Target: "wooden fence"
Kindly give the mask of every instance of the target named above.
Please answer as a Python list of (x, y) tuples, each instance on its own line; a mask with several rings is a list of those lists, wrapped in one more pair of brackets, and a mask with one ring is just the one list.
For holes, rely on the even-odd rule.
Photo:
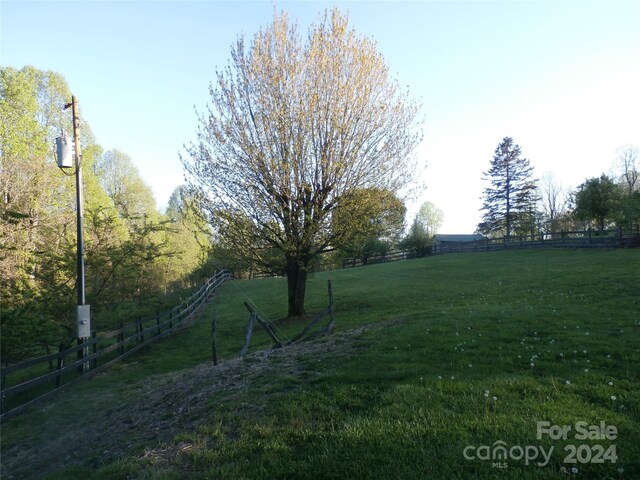
[(621, 229), (609, 230), (590, 230), (566, 231), (523, 235), (481, 240), (470, 242), (456, 242), (435, 244), (433, 248), (433, 254), (491, 251), (509, 249), (540, 248), (609, 248), (640, 247), (640, 231), (625, 231)]
[[(299, 333), (291, 340), (284, 340), (279, 337), (273, 324), (262, 318), (255, 307), (249, 302), (243, 303), (251, 315), (247, 327), (244, 344), (241, 351), (240, 356), (246, 356), (251, 340), (255, 324), (258, 323), (267, 333), (274, 343), (274, 348), (281, 348), (300, 341), (308, 341), (331, 333), (335, 327), (336, 320), (335, 316), (333, 294), (331, 279), (327, 283), (329, 305), (321, 312)], [(321, 321), (326, 317), (330, 319), (325, 325), (321, 325)], [(216, 356), (214, 352), (214, 364), (216, 361)], [(215, 332), (215, 319), (213, 329)]]
[(50, 355), (43, 356), (5, 367), (0, 369), (1, 386), (0, 395), (0, 420), (8, 419), (32, 404), (49, 396), (63, 388), (98, 372), (172, 333), (184, 325), (195, 316), (200, 308), (214, 291), (231, 276), (230, 271), (224, 270), (218, 272), (184, 302), (180, 305), (151, 317), (141, 318), (126, 324), (121, 324), (119, 329), (110, 332), (92, 333), (92, 338), (75, 346)]
[[(511, 249), (538, 248), (625, 248), (640, 247), (640, 230), (627, 231), (620, 229), (613, 230), (594, 230), (566, 231), (505, 237), (467, 242), (454, 242), (436, 243), (424, 256), (452, 253), (493, 251)], [(417, 253), (403, 250), (389, 252), (384, 255), (376, 255), (365, 258), (348, 258), (343, 260), (342, 268), (346, 268), (418, 258)]]

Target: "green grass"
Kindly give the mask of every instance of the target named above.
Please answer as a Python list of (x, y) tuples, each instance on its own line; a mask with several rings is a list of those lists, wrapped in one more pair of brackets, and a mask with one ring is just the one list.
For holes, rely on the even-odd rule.
[[(640, 478), (640, 250), (551, 250), (452, 255), (314, 274), (309, 282), (307, 310), (319, 311), (327, 304), (326, 281), (332, 278), (339, 336), (361, 325), (372, 325), (337, 349), (323, 355), (296, 353), (294, 369), (285, 355), (274, 356), (267, 372), (247, 377), (244, 387), (215, 391), (183, 413), (175, 415), (170, 399), (153, 407), (166, 410), (167, 434), (152, 436), (142, 427), (119, 430), (116, 412), (156, 396), (154, 384), (174, 386), (193, 373), (192, 366), (211, 360), (210, 323), (214, 309), (217, 313), (219, 355), (228, 358), (239, 355), (249, 314), (241, 304), (249, 297), (288, 339), (304, 326), (277, 321), (286, 314), (286, 279), (235, 281), (225, 285), (204, 315), (185, 332), (154, 345), (106, 374), (69, 391), (47, 408), (18, 417), (3, 426), (2, 447), (12, 455), (20, 448), (46, 452), (52, 435), (64, 427), (92, 428), (92, 412), (100, 411), (99, 422), (112, 418), (111, 439), (132, 447), (107, 454), (100, 443), (90, 450), (92, 454), (45, 478), (151, 478), (308, 479), (323, 478), (526, 478)], [(497, 468), (491, 460), (464, 459), (465, 447), (493, 446), (500, 441), (512, 446), (554, 448), (548, 463), (542, 466), (516, 459), (507, 460), (508, 468)], [(568, 448), (582, 446), (616, 446), (617, 462), (564, 464)], [(575, 439), (575, 424), (581, 420), (590, 425), (614, 425), (618, 433), (616, 440)], [(573, 427), (566, 440), (536, 439), (538, 421)], [(269, 347), (267, 335), (256, 330), (252, 351)], [(28, 468), (11, 467), (24, 478), (39, 478), (39, 474)], [(256, 361), (249, 356), (243, 364), (249, 369)]]

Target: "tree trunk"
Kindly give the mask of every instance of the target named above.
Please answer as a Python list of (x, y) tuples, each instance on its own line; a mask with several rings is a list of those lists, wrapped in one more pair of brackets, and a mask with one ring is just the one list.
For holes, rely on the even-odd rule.
[(287, 272), (288, 294), (288, 317), (300, 317), (304, 315), (304, 303), (306, 290), (307, 272), (307, 264), (294, 257), (289, 257), (287, 260), (286, 274)]

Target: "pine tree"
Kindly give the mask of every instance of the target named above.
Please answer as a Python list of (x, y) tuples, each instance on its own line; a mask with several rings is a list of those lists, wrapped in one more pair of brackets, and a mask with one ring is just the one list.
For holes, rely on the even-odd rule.
[(483, 234), (493, 236), (505, 235), (509, 237), (515, 232), (530, 224), (531, 210), (536, 200), (536, 187), (532, 175), (533, 168), (530, 164), (529, 160), (521, 157), (521, 147), (513, 143), (513, 138), (505, 137), (495, 150), (490, 169), (484, 173), (485, 179), (490, 182), (490, 186), (485, 188), (482, 220), (478, 227), (478, 231)]

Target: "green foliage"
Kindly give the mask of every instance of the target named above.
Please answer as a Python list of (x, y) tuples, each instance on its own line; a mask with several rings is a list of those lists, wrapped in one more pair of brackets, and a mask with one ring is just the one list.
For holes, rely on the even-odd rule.
[[(37, 73), (32, 67), (19, 71), (12, 68), (1, 68), (0, 73), (0, 116), (1, 122), (0, 151), (2, 155), (2, 169), (4, 183), (9, 180), (4, 178), (4, 173), (19, 159), (25, 159), (42, 156), (46, 151), (46, 147), (42, 141), (46, 134), (46, 128), (37, 121), (36, 116), (38, 108), (37, 96), (38, 82)], [(2, 192), (6, 194), (6, 190)]]
[(623, 221), (622, 202), (622, 192), (619, 186), (614, 183), (609, 177), (603, 174), (598, 178), (592, 178), (587, 180), (580, 186), (575, 194), (575, 208), (573, 213), (577, 220), (585, 221), (589, 226), (593, 222), (601, 230), (614, 223)]
[(422, 257), (430, 253), (433, 243), (433, 236), (429, 234), (425, 226), (417, 215), (411, 226), (409, 231), (400, 244), (400, 247), (405, 250), (410, 251), (415, 257)]
[[(64, 107), (72, 97), (62, 75), (26, 67), (20, 70), (0, 68), (0, 162), (0, 286), (2, 335), (0, 345), (3, 362), (15, 362), (27, 357), (46, 353), (61, 344), (68, 344), (75, 336), (76, 245), (75, 186), (73, 175), (63, 174), (57, 167), (52, 146), (61, 129), (72, 132), (71, 112)], [(207, 241), (201, 236), (194, 242), (191, 231), (193, 222), (186, 218), (175, 225), (157, 212), (151, 190), (142, 180), (129, 156), (115, 150), (106, 153), (96, 144), (86, 121), (82, 118), (80, 133), (83, 172), (85, 257), (87, 301), (98, 315), (107, 304), (169, 290), (191, 280), (192, 272), (204, 263)]]
[(345, 256), (360, 258), (365, 265), (370, 257), (376, 255), (385, 255), (395, 245), (400, 241), (404, 227), (404, 221), (406, 210), (404, 203), (392, 191), (376, 188), (368, 188), (351, 191), (348, 199), (344, 199), (340, 207), (334, 212), (333, 221), (333, 226), (336, 231), (344, 230), (352, 233), (342, 235), (345, 243), (336, 245)]
[(639, 230), (640, 228), (640, 188), (626, 197), (623, 201), (625, 208), (626, 214), (627, 226)]
[(420, 207), (416, 217), (424, 227), (427, 234), (432, 239), (438, 232), (444, 219), (444, 212), (432, 202), (426, 201)]
[(94, 162), (93, 169), (101, 185), (114, 204), (120, 216), (128, 222), (134, 224), (143, 220), (145, 216), (156, 215), (156, 205), (150, 187), (145, 184), (131, 158), (126, 154), (115, 149), (106, 152)]
[(0, 284), (0, 296), (2, 300), (2, 355), (4, 361), (13, 361), (33, 352), (35, 347), (59, 343), (67, 321), (67, 300), (64, 296), (70, 279), (66, 276), (67, 256), (62, 251), (65, 246), (64, 230), (73, 220), (73, 212), (66, 208), (72, 204), (72, 190), (66, 186), (50, 157), (51, 110), (56, 105), (51, 90), (59, 86), (59, 77), (51, 72), (41, 72), (29, 66), (19, 71), (11, 68), (0, 69), (2, 79), (0, 105), (2, 122), (0, 185), (0, 269), (2, 280)]
[(531, 177), (533, 169), (528, 159), (521, 157), (521, 148), (509, 137), (505, 137), (495, 150), (490, 169), (484, 173), (491, 184), (484, 190), (484, 196), (482, 221), (478, 226), (478, 232), (488, 236), (509, 236), (514, 233), (522, 234), (535, 231), (538, 214), (536, 210), (537, 197), (535, 180)]
[(627, 228), (640, 228), (640, 148), (633, 145), (626, 145), (619, 148), (617, 152), (617, 165), (619, 172), (619, 184), (622, 190), (622, 204)]
[[(285, 13), (275, 13), (272, 24), (257, 32), (249, 45), (242, 36), (231, 48), (231, 60), (227, 68), (218, 70), (210, 90), (211, 98), (208, 115), (201, 116), (197, 142), (190, 146), (183, 161), (193, 187), (217, 234), (250, 265), (259, 264), (276, 257), (282, 261), (289, 281), (287, 288), (291, 316), (303, 315), (306, 279), (313, 261), (320, 255), (353, 242), (363, 233), (360, 229), (376, 212), (366, 208), (371, 202), (357, 203), (361, 190), (374, 189), (396, 193), (408, 185), (412, 178), (415, 149), (420, 139), (417, 118), (419, 107), (389, 74), (389, 69), (372, 40), (358, 36), (348, 25), (348, 17), (335, 9), (326, 12), (304, 37)], [(353, 223), (343, 221), (348, 215)]]

